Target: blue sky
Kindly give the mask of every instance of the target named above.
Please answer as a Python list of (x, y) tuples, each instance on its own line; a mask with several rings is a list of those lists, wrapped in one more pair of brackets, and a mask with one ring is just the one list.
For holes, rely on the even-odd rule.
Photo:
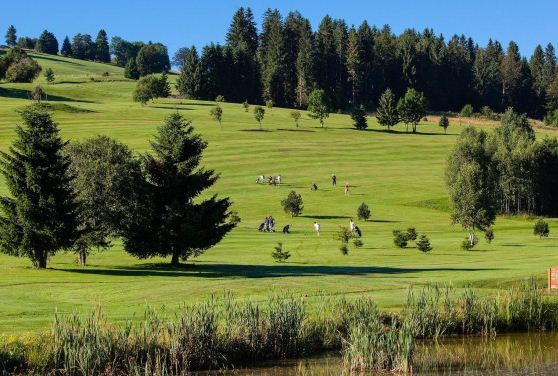
[(297, 10), (310, 19), (314, 30), (323, 16), (328, 14), (335, 18), (343, 18), (350, 24), (358, 25), (365, 19), (372, 25), (381, 26), (388, 23), (397, 34), (407, 28), (423, 29), (431, 26), (436, 33), (449, 37), (455, 33), (470, 36), (482, 46), (491, 38), (496, 39), (505, 45), (512, 39), (519, 44), (522, 55), (530, 56), (536, 45), (551, 42), (558, 48), (558, 0), (533, 0), (529, 1), (513, 0), (392, 0), (387, 1), (361, 0), (320, 0), (245, 1), (231, 0), (174, 0), (158, 1), (132, 0), (93, 1), (45, 0), (39, 1), (19, 0), (5, 2), (0, 13), (0, 30), (2, 38), (9, 24), (15, 24), (19, 35), (36, 36), (45, 28), (54, 33), (61, 42), (65, 35), (71, 36), (79, 32), (95, 35), (100, 28), (104, 28), (110, 37), (117, 36), (130, 40), (155, 41), (167, 44), (171, 56), (178, 47), (194, 45), (200, 47), (209, 42), (222, 42), (234, 11), (241, 6), (251, 6), (259, 26), (264, 10), (270, 7), (279, 9), (284, 16), (291, 10)]

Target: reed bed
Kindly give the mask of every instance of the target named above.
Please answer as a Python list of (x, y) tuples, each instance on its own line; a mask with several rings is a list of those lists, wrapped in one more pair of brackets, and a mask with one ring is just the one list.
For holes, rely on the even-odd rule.
[(0, 374), (99, 375), (188, 375), (191, 371), (232, 368), (269, 360), (303, 357), (329, 350), (340, 350), (343, 355), (343, 361), (348, 372), (370, 370), (402, 373), (413, 371), (417, 341), (459, 334), (477, 334), (489, 337), (499, 332), (552, 330), (558, 326), (558, 303), (539, 289), (532, 279), (520, 287), (501, 291), (497, 296), (479, 296), (474, 290), (467, 288), (460, 294), (450, 287), (433, 285), (417, 290), (410, 289), (404, 311), (396, 314), (381, 312), (372, 299), (324, 298), (316, 313), (309, 315), (305, 299), (289, 294), (275, 296), (262, 303), (236, 301), (229, 295), (194, 306), (184, 306), (173, 320), (162, 320), (154, 310), (147, 308), (141, 321), (118, 326), (108, 322), (101, 308), (97, 307), (86, 317), (76, 315), (64, 316), (56, 315), (50, 332), (27, 338), (4, 338), (0, 343)]

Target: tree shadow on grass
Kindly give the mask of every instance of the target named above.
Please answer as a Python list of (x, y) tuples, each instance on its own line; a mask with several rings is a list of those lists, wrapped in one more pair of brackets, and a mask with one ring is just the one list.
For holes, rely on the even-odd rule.
[(304, 129), (294, 129), (278, 128), (277, 131), (295, 132), (302, 132), (311, 133), (315, 132), (314, 130)]
[(81, 66), (85, 66), (85, 64), (77, 62), (66, 60), (61, 58), (57, 58), (53, 56), (48, 56), (44, 54), (36, 54), (36, 58), (41, 59), (59, 62), (60, 63), (75, 65)]
[[(368, 129), (360, 130), (353, 128), (351, 130), (359, 132), (369, 132), (382, 133), (400, 135), (423, 135), (442, 136), (446, 136), (446, 134), (442, 133), (427, 132), (423, 132), (417, 131), (416, 133), (412, 133), (411, 131), (408, 132), (396, 130), (390, 129), (392, 130), (382, 129)], [(451, 134), (447, 134), (448, 136)]]
[(368, 220), (365, 222), (382, 223), (398, 223), (401, 221), (390, 220), (374, 219), (370, 219), (372, 220)]
[(478, 268), (451, 268), (447, 267), (415, 268), (382, 267), (376, 266), (322, 266), (286, 264), (280, 265), (255, 265), (233, 264), (184, 264), (177, 267), (173, 267), (167, 264), (143, 264), (129, 267), (115, 267), (111, 269), (63, 268), (58, 268), (54, 270), (84, 274), (129, 277), (155, 276), (164, 277), (187, 277), (220, 278), (236, 277), (245, 278), (266, 278), (289, 277), (344, 275), (356, 275), (360, 276), (377, 274), (392, 275), (415, 273), (448, 271), (453, 272), (490, 271), (500, 269)]
[(304, 218), (319, 219), (323, 220), (332, 219), (348, 219), (353, 218), (349, 216), (345, 216), (327, 215), (302, 215), (298, 217)]
[(173, 106), (164, 106), (156, 105), (152, 105), (148, 107), (151, 108), (166, 109), (179, 111), (188, 110), (193, 110), (192, 108), (188, 108), (177, 106), (171, 107)]
[(209, 103), (193, 102), (189, 102), (184, 105), (204, 106), (210, 106), (214, 107), (218, 105), (218, 103), (214, 104), (215, 103)]
[[(31, 99), (31, 91), (27, 90), (12, 88), (0, 88), (0, 97), (3, 97), (19, 99)], [(55, 95), (51, 95), (47, 93), (47, 102), (54, 101), (78, 102), (83, 103), (98, 103), (90, 100), (79, 99), (75, 99), (67, 97), (59, 96)]]
[(242, 129), (239, 131), (244, 132), (273, 132), (272, 130), (266, 129)]

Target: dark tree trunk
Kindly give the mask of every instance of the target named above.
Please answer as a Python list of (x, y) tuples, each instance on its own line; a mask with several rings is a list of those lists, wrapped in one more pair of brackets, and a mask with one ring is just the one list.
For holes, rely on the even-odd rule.
[(79, 265), (83, 266), (87, 265), (86, 264), (87, 253), (85, 251), (81, 251), (78, 253), (79, 261)]
[(47, 253), (42, 251), (36, 251), (35, 254), (35, 258), (33, 261), (34, 267), (38, 269), (45, 269), (47, 265)]
[(171, 261), (171, 265), (174, 266), (178, 266), (179, 264), (179, 257), (178, 253), (173, 253)]

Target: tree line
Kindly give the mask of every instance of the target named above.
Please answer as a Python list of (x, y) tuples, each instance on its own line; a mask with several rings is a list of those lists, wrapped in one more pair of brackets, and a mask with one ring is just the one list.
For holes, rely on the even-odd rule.
[(521, 213), (556, 216), (558, 212), (558, 178), (556, 174), (558, 167), (558, 140), (554, 138), (545, 138), (537, 143), (534, 131), (525, 116), (508, 109), (502, 117), (500, 127), (491, 133), (471, 127), (466, 128), (459, 137), (449, 158), (446, 171), (446, 177), (452, 209), (452, 218), (455, 223), (459, 223), (469, 232), (468, 241), (471, 247), (475, 244), (475, 230), (488, 231), (495, 220), (496, 214), (516, 214)]
[(46, 268), (48, 259), (59, 251), (75, 252), (81, 265), (85, 264), (90, 251), (109, 247), (113, 238), (120, 237), (127, 252), (139, 258), (159, 256), (170, 257), (173, 266), (190, 257), (196, 256), (218, 243), (239, 221), (238, 216), (229, 210), (232, 202), (227, 198), (199, 196), (216, 182), (218, 174), (199, 165), (207, 144), (194, 130), (190, 122), (177, 113), (166, 118), (151, 143), (152, 152), (136, 156), (125, 144), (105, 136), (97, 136), (81, 142), (69, 142), (61, 139), (58, 128), (44, 105), (36, 104), (22, 110), (23, 125), (16, 127), (16, 136), (8, 152), (0, 151), (0, 171), (4, 176), (9, 195), (0, 198), (0, 251), (13, 256), (30, 258), (36, 268)]
[(24, 49), (33, 49), (39, 52), (50, 54), (59, 54), (63, 56), (106, 63), (112, 62), (117, 65), (125, 68), (125, 77), (133, 79), (137, 79), (141, 76), (169, 71), (171, 67), (167, 47), (160, 43), (129, 42), (119, 37), (113, 37), (109, 43), (107, 34), (104, 29), (100, 29), (95, 39), (89, 34), (77, 33), (71, 40), (67, 35), (64, 39), (61, 46), (54, 34), (45, 29), (38, 38), (23, 37), (17, 38), (17, 29), (11, 24), (6, 33), (5, 40), (8, 47), (18, 47)]
[(343, 110), (361, 105), (373, 109), (384, 91), (389, 88), (400, 98), (409, 87), (423, 93), (429, 99), (430, 109), (438, 111), (458, 111), (468, 103), (478, 110), (486, 105), (495, 112), (502, 112), (509, 107), (533, 117), (540, 118), (558, 108), (558, 81), (554, 46), (550, 43), (545, 47), (537, 46), (529, 60), (521, 56), (518, 45), (512, 41), (505, 49), (498, 41), (490, 40), (486, 46), (481, 47), (470, 38), (456, 35), (447, 40), (430, 29), (420, 32), (410, 28), (396, 36), (388, 25), (378, 28), (371, 26), (365, 21), (357, 27), (348, 25), (344, 20), (325, 16), (315, 31), (311, 28), (309, 20), (297, 12), (290, 12), (284, 19), (278, 10), (269, 9), (264, 13), (261, 32), (257, 31), (251, 8), (240, 8), (234, 14), (223, 45), (211, 43), (203, 47), (200, 54), (195, 47), (180, 49), (177, 59), (182, 59), (178, 90), (186, 97), (212, 100), (219, 94), (234, 102), (260, 103), (271, 99), (276, 106), (291, 107), (306, 107), (309, 93), (316, 88), (324, 90), (332, 110)]

